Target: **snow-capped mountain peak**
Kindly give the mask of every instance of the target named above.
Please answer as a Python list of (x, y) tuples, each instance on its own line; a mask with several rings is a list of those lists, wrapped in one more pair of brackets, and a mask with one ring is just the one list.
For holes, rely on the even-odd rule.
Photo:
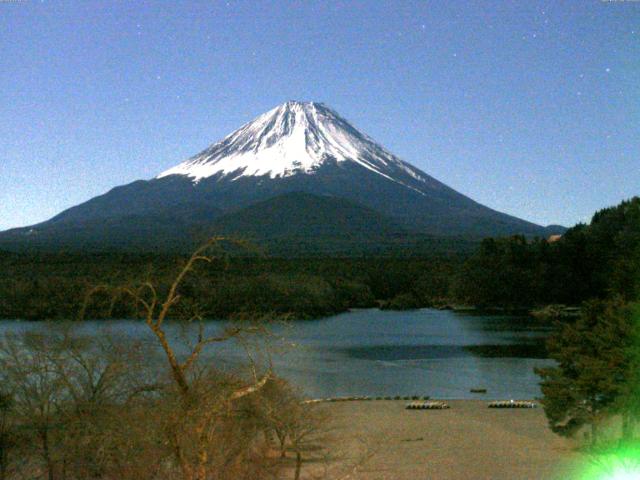
[(245, 176), (285, 177), (297, 174), (311, 174), (327, 161), (344, 162), (354, 162), (378, 174), (395, 181), (392, 174), (399, 169), (421, 181), (420, 172), (396, 157), (377, 144), (370, 138), (352, 126), (331, 109), (320, 103), (289, 101), (261, 115), (197, 155), (160, 174), (157, 178), (173, 175), (189, 176), (195, 182), (217, 175), (233, 180)]
[(549, 236), (546, 229), (485, 207), (388, 152), (325, 105), (316, 103), (287, 102), (258, 117), (199, 154), (150, 180), (131, 182), (62, 212), (46, 222), (0, 235), (0, 245), (49, 245), (58, 248), (69, 245), (115, 248), (182, 248), (191, 241), (188, 231), (218, 234), (227, 233), (256, 240), (269, 238), (278, 244), (300, 245), (306, 255), (316, 232), (324, 232), (322, 241), (339, 249), (331, 252), (343, 252), (341, 245), (353, 245), (357, 251), (365, 244), (364, 251), (379, 252), (393, 245), (403, 249), (415, 240), (422, 246), (424, 235), (466, 235), (477, 237), (519, 234)]

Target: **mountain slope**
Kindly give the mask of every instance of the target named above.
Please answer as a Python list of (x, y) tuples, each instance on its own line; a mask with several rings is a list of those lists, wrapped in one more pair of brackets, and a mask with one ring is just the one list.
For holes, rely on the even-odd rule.
[(341, 198), (314, 195), (300, 192), (292, 192), (258, 202), (233, 213), (227, 214), (215, 220), (211, 229), (215, 233), (247, 236), (258, 239), (292, 237), (305, 238), (310, 240), (340, 238), (363, 241), (396, 237), (406, 235), (404, 229), (389, 219), (371, 209)]
[(143, 251), (190, 250), (194, 248), (194, 239), (201, 239), (213, 221), (221, 215), (220, 209), (200, 204), (185, 203), (167, 208), (160, 208), (138, 212), (105, 215), (75, 220), (71, 218), (55, 218), (45, 223), (24, 228), (13, 229), (0, 233), (0, 248), (14, 251), (35, 250), (64, 250), (101, 251), (108, 250)]
[(433, 237), (408, 232), (396, 222), (371, 209), (342, 198), (316, 195), (300, 192), (283, 194), (224, 215), (215, 220), (210, 228), (206, 230), (209, 235), (241, 236), (262, 249), (266, 253), (278, 256), (361, 256), (365, 255), (388, 256), (439, 256), (474, 251), (478, 241), (456, 237)]
[[(490, 209), (468, 198), (390, 153), (323, 104), (287, 102), (258, 117), (195, 156), (147, 181), (138, 181), (119, 187), (63, 212), (44, 223), (0, 234), (0, 245), (38, 239), (37, 244), (81, 245), (85, 243), (122, 246), (130, 239), (138, 245), (143, 238), (151, 248), (172, 243), (181, 244), (192, 232), (214, 227), (216, 217), (233, 213), (253, 204), (294, 192), (303, 192), (311, 195), (344, 199), (375, 212), (410, 234), (478, 237), (514, 234), (547, 236), (551, 231), (537, 225)], [(274, 236), (291, 225), (271, 216)], [(364, 215), (362, 221), (372, 221), (371, 226), (364, 229), (371, 233), (383, 225), (371, 216)], [(236, 220), (236, 230), (242, 225), (248, 234), (255, 230), (251, 222)], [(298, 229), (313, 231), (308, 221), (298, 217)], [(321, 208), (332, 208), (330, 202), (324, 202)], [(345, 224), (345, 236), (351, 235)]]

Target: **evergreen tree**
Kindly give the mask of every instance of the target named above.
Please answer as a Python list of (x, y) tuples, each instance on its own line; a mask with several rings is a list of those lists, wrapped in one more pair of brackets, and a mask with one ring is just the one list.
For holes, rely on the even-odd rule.
[(630, 308), (619, 297), (611, 300), (592, 300), (584, 304), (582, 315), (574, 322), (560, 325), (556, 333), (550, 337), (548, 344), (549, 355), (559, 364), (555, 367), (535, 369), (542, 379), (543, 406), (551, 428), (554, 432), (564, 435), (570, 435), (584, 425), (590, 425), (592, 446), (597, 440), (599, 423), (606, 415), (620, 410), (622, 406), (620, 400), (629, 389), (630, 351), (634, 339)]
[(626, 376), (616, 406), (622, 417), (622, 440), (628, 442), (633, 440), (636, 425), (640, 419), (640, 303), (636, 303), (630, 307), (630, 337), (624, 342), (626, 346)]

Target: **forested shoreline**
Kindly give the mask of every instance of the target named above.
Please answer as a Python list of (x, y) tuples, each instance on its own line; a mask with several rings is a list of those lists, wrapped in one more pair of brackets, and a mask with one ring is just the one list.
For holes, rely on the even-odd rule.
[[(223, 319), (252, 314), (286, 315), (298, 319), (322, 317), (355, 308), (403, 309), (460, 305), (499, 310), (532, 309), (551, 304), (578, 305), (589, 299), (619, 295), (628, 301), (636, 297), (640, 282), (640, 198), (597, 212), (589, 225), (580, 224), (570, 229), (558, 240), (530, 239), (520, 236), (483, 240), (473, 254), (463, 252), (417, 257), (319, 258), (280, 258), (254, 255), (225, 257), (224, 261), (201, 265), (181, 288), (182, 299), (205, 318)], [(117, 253), (13, 253), (0, 251), (0, 318), (34, 320), (75, 318), (89, 292), (97, 286), (123, 285), (151, 281), (161, 290), (166, 289), (187, 258), (179, 255)], [(95, 295), (86, 315), (92, 318), (135, 318), (138, 312), (128, 299)]]
[[(302, 259), (254, 258), (231, 258), (224, 262), (201, 265), (181, 288), (182, 298), (206, 318), (224, 319), (248, 313), (286, 315), (302, 319), (320, 317), (345, 311), (350, 308), (366, 308), (397, 304), (404, 309), (408, 299), (414, 307), (448, 303), (449, 279), (465, 258), (405, 259), (356, 259), (348, 258)], [(184, 259), (180, 257), (106, 254), (85, 255), (63, 254), (43, 254), (36, 256), (0, 253), (3, 274), (0, 284), (0, 318), (33, 320), (75, 318), (88, 292), (96, 286), (132, 284), (149, 280), (165, 291)], [(124, 298), (112, 304), (110, 298), (95, 295), (87, 318), (136, 318), (134, 306)]]

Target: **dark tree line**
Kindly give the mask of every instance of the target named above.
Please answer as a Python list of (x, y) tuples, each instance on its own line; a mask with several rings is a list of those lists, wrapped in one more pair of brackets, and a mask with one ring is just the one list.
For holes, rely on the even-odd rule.
[[(462, 258), (376, 258), (368, 259), (346, 258), (305, 258), (297, 259), (250, 257), (231, 258), (225, 265), (199, 265), (196, 274), (188, 279), (182, 287), (184, 303), (196, 307), (206, 318), (229, 318), (250, 312), (293, 316), (297, 318), (313, 318), (341, 312), (351, 308), (387, 305), (404, 308), (448, 302), (450, 279)], [(136, 282), (141, 279), (152, 280), (161, 291), (165, 290), (185, 259), (179, 256), (104, 254), (41, 254), (37, 255), (0, 253), (0, 318), (41, 320), (75, 318), (86, 293), (97, 284), (117, 285)], [(99, 294), (87, 315), (92, 318), (133, 318), (138, 313), (126, 299), (115, 299)]]
[[(570, 297), (553, 297), (571, 303), (582, 302), (580, 315), (575, 318), (556, 318), (556, 327), (547, 344), (549, 354), (557, 363), (553, 367), (536, 369), (542, 380), (543, 404), (551, 429), (559, 434), (569, 436), (581, 432), (585, 433), (596, 452), (606, 449), (614, 442), (618, 451), (637, 451), (636, 426), (640, 418), (640, 199), (634, 198), (615, 207), (603, 210), (595, 214), (590, 225), (580, 225), (572, 229), (558, 242), (549, 246), (547, 251), (549, 268), (559, 275)], [(539, 242), (531, 250), (541, 249)]]
[(640, 198), (636, 198), (597, 212), (589, 225), (580, 224), (568, 230), (559, 240), (551, 242), (546, 239), (529, 240), (521, 236), (499, 239), (485, 239), (475, 254), (462, 266), (452, 287), (453, 296), (459, 300), (473, 305), (486, 306), (528, 307), (554, 303), (576, 305), (591, 298), (604, 298), (616, 294), (627, 300), (637, 297), (640, 287)]
[[(549, 304), (579, 305), (583, 301), (617, 294), (628, 300), (637, 296), (640, 283), (640, 198), (634, 198), (617, 206), (597, 212), (589, 225), (580, 224), (568, 230), (559, 240), (531, 239), (520, 236), (483, 240), (472, 255), (465, 253), (416, 257), (325, 258), (284, 258), (257, 256), (233, 257), (224, 266), (200, 266), (196, 276), (183, 286), (186, 299), (197, 304), (203, 315), (209, 318), (230, 318), (248, 311), (291, 315), (298, 318), (312, 318), (341, 312), (354, 307), (377, 307), (398, 309), (463, 304), (484, 307), (530, 308)], [(97, 283), (120, 284), (146, 279), (153, 280), (161, 291), (186, 259), (178, 255), (105, 253), (23, 254), (0, 252), (0, 318), (43, 319), (73, 318), (86, 292)], [(102, 304), (98, 301), (91, 314), (96, 318), (116, 318), (135, 317), (135, 312), (128, 303), (105, 298)]]

